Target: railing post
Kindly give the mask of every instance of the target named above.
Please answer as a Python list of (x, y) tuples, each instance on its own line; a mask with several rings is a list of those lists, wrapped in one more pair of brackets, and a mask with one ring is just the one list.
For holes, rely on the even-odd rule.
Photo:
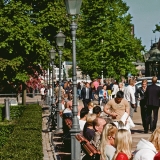
[(32, 89), (32, 98), (36, 97), (35, 96), (35, 89)]
[(7, 98), (8, 99), (4, 99), (5, 107), (5, 118), (6, 120), (10, 120), (10, 110), (9, 99)]

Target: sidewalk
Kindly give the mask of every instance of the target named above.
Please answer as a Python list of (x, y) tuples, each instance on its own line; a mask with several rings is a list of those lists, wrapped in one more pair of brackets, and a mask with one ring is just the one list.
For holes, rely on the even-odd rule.
[[(37, 95), (35, 96), (32, 98), (33, 97), (26, 96), (26, 103), (39, 103), (41, 100), (41, 95)], [(16, 97), (9, 96), (11, 97), (0, 97), (0, 104), (4, 104), (4, 99), (14, 100), (18, 100), (17, 99)], [(19, 102), (20, 103), (22, 103), (22, 97), (20, 97)]]
[[(44, 132), (43, 130), (44, 130), (46, 129), (45, 124), (47, 122), (42, 120), (42, 141), (43, 149), (43, 156), (44, 154), (43, 160), (54, 160), (53, 155), (53, 151), (51, 145), (52, 147), (51, 142), (51, 132)], [(49, 110), (47, 108), (49, 107), (46, 105), (42, 105), (42, 117), (44, 116), (48, 116), (49, 114)]]

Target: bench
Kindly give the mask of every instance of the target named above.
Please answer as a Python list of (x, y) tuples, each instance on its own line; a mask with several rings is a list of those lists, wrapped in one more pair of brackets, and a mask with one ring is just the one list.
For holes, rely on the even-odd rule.
[(87, 155), (85, 156), (84, 156), (83, 160), (87, 160), (91, 159), (98, 160), (100, 159), (100, 154), (101, 154), (99, 150), (92, 144), (83, 136), (79, 134), (78, 134), (75, 136), (77, 140), (81, 143), (81, 145), (83, 152)]
[[(90, 142), (83, 136), (80, 134), (78, 134), (74, 137), (80, 142), (82, 150), (85, 154), (85, 156), (81, 159), (84, 160), (99, 160), (100, 158), (100, 154), (101, 154), (99, 150)], [(64, 133), (63, 140), (64, 148), (66, 148), (68, 152), (70, 152), (71, 144), (70, 130), (72, 127), (72, 117), (69, 115), (64, 115), (63, 118), (63, 129)]]

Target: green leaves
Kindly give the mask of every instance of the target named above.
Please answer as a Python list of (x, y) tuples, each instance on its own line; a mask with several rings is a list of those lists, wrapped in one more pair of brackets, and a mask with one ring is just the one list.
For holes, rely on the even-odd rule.
[(102, 2), (101, 0), (95, 1), (88, 1), (84, 0), (82, 6), (82, 14), (81, 19), (78, 30), (77, 55), (80, 69), (86, 74), (89, 74), (91, 78), (97, 78), (97, 75), (101, 76), (101, 71), (103, 71), (105, 77), (110, 76), (108, 77), (120, 78), (120, 76), (125, 76), (128, 70), (132, 70), (132, 73), (136, 73), (136, 68), (131, 64), (138, 59), (142, 60), (142, 56), (141, 51), (145, 48), (141, 45), (141, 41), (135, 38), (131, 33), (131, 26), (132, 28), (131, 19), (131, 15), (127, 13), (129, 7), (121, 0), (114, 0), (112, 1), (106, 0)]
[[(42, 116), (41, 107), (37, 105), (28, 105), (24, 111), (16, 125), (14, 127), (14, 131), (12, 128), (13, 132), (10, 135), (8, 139), (6, 144), (3, 147), (0, 152), (0, 155), (1, 159), (43, 159), (42, 148), (42, 135), (41, 137), (42, 131), (42, 120), (41, 122)], [(7, 151), (10, 150), (10, 152)]]
[[(29, 76), (33, 76), (34, 74), (33, 70), (39, 68), (37, 73), (41, 73), (39, 65), (44, 69), (48, 69), (49, 58), (48, 51), (54, 46), (56, 46), (54, 37), (60, 29), (63, 31), (66, 36), (65, 48), (63, 52), (62, 60), (71, 60), (71, 49), (72, 47), (70, 29), (70, 24), (67, 19), (65, 6), (63, 1), (55, 1), (45, 0), (41, 1), (29, 0), (19, 0), (21, 1), (12, 0), (4, 5), (0, 3), (0, 61), (0, 81), (7, 80), (19, 84), (27, 81)], [(93, 78), (100, 76), (103, 69), (104, 76), (114, 76), (118, 77), (126, 74), (131, 67), (134, 73), (136, 72), (135, 68), (132, 64), (132, 62), (142, 58), (141, 51), (143, 48), (140, 40), (131, 35), (131, 15), (127, 14), (128, 6), (121, 0), (112, 0), (114, 1), (105, 0), (91, 1), (83, 0), (81, 11), (81, 16), (79, 20), (77, 34), (77, 58), (78, 64), (83, 73), (88, 74)], [(56, 66), (59, 63), (57, 54), (55, 61)], [(31, 73), (31, 65), (33, 69)]]
[[(39, 65), (43, 67), (43, 69), (47, 69), (49, 61), (50, 61), (49, 56), (49, 50), (54, 46), (56, 46), (54, 41), (54, 37), (61, 27), (62, 31), (69, 30), (68, 25), (67, 19), (64, 18), (65, 14), (65, 7), (63, 2), (57, 1), (47, 1), (21, 0), (19, 1), (13, 0), (5, 5), (1, 5), (0, 14), (0, 60), (1, 58), (0, 65), (0, 82), (2, 83), (3, 80), (8, 80), (9, 82), (13, 82), (18, 84), (17, 86), (22, 83), (27, 81), (29, 76), (34, 76), (34, 72), (31, 72), (30, 66), (32, 66), (32, 69), (40, 69), (36, 72), (41, 73), (42, 68), (38, 67)], [(70, 60), (71, 55), (69, 55), (65, 51), (63, 56)], [(67, 46), (70, 43), (66, 42)]]

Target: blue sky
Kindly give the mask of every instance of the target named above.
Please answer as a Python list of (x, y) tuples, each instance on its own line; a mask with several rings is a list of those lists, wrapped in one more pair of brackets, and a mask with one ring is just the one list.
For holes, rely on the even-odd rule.
[(133, 18), (132, 17), (132, 22), (134, 25), (135, 29), (135, 35), (137, 38), (141, 38), (143, 46), (144, 45), (145, 45), (147, 50), (149, 50), (151, 45), (151, 38), (155, 43), (155, 36), (157, 40), (157, 42), (160, 37), (160, 32), (153, 33), (152, 29), (153, 30), (155, 29), (155, 25), (158, 24), (160, 25), (160, 0), (124, 0), (130, 8), (129, 11)]

